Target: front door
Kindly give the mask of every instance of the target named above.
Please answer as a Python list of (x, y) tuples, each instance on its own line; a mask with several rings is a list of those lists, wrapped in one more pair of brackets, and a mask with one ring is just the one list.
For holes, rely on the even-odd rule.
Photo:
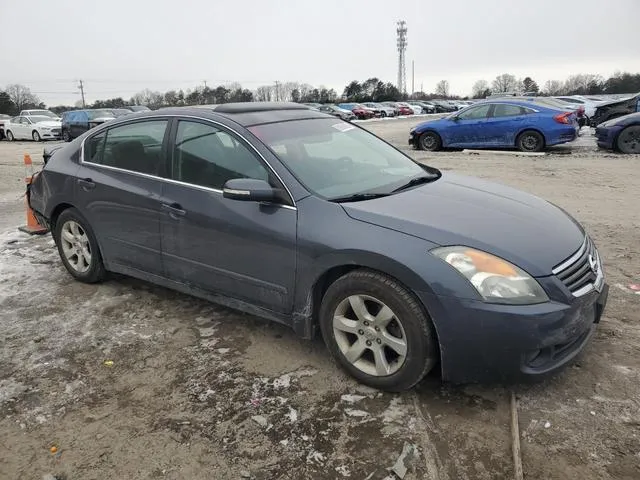
[(167, 119), (150, 119), (112, 127), (88, 138), (84, 141), (83, 160), (77, 175), (75, 190), (78, 207), (91, 225), (99, 241), (106, 265), (117, 265), (121, 268), (163, 276), (161, 252), (160, 227), (161, 203), (160, 198), (166, 170), (165, 139), (168, 123)]
[(295, 283), (297, 211), (291, 204), (266, 204), (225, 199), (222, 195), (222, 188), (227, 180), (235, 178), (254, 178), (277, 182), (269, 168), (250, 146), (232, 132), (220, 125), (180, 119), (173, 128), (171, 151), (174, 181), (166, 183), (162, 193), (164, 210), (161, 221), (163, 258), (167, 276), (174, 280), (192, 285), (205, 290), (252, 303), (276, 312), (285, 313), (291, 311)]
[(478, 106), (472, 107), (462, 112), (456, 116), (455, 125), (452, 125), (449, 130), (450, 134), (450, 138), (449, 145), (456, 147), (483, 146), (487, 144), (487, 141), (485, 128), (488, 114), (492, 104), (484, 104)]
[(18, 122), (14, 128), (13, 134), (15, 139), (31, 139), (30, 132), (30, 123), (26, 117), (19, 117)]

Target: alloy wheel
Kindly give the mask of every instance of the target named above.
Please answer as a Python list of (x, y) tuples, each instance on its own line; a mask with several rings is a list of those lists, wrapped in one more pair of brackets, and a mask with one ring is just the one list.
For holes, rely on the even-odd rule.
[(521, 142), (522, 145), (524, 150), (531, 151), (535, 151), (538, 149), (539, 145), (539, 140), (536, 135), (528, 134), (523, 137), (523, 138)]
[(403, 366), (407, 355), (407, 338), (401, 322), (390, 308), (380, 300), (368, 295), (353, 295), (346, 298), (338, 304), (333, 317), (333, 331), (336, 343), (342, 354), (352, 365), (368, 375), (377, 376), (386, 376), (394, 374)]
[(91, 266), (92, 260), (92, 256), (90, 242), (87, 233), (80, 224), (70, 219), (62, 226), (60, 238), (62, 250), (68, 263), (76, 272), (81, 273), (87, 272)]
[(620, 151), (627, 154), (636, 154), (640, 153), (640, 127), (636, 126), (632, 126), (624, 129), (620, 134), (618, 138), (617, 144)]

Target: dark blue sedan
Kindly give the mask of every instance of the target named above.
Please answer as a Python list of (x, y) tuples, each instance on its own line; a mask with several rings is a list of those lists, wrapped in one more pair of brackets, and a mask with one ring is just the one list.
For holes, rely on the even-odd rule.
[(619, 151), (628, 154), (640, 154), (640, 113), (633, 113), (604, 122), (596, 128), (597, 143), (600, 148)]
[(559, 369), (576, 357), (590, 339), (603, 312), (608, 290), (597, 248), (583, 228), (560, 208), (524, 192), (421, 165), (400, 151), (356, 125), (297, 104), (248, 103), (196, 108), (177, 108), (124, 116), (92, 129), (54, 151), (29, 188), (28, 201), (40, 223), (51, 230), (64, 266), (73, 277), (88, 284), (106, 279), (108, 272), (128, 275), (291, 326), (303, 338), (321, 332), (330, 352), (345, 370), (365, 384), (385, 390), (409, 389), (437, 364), (444, 380), (458, 382), (541, 375)]
[(517, 101), (502, 100), (478, 103), (441, 119), (424, 122), (411, 129), (409, 143), (419, 149), (433, 151), (443, 148), (516, 148), (525, 152), (539, 152), (547, 146), (561, 144), (575, 140), (579, 130), (578, 122), (575, 112), (564, 111), (532, 101)]

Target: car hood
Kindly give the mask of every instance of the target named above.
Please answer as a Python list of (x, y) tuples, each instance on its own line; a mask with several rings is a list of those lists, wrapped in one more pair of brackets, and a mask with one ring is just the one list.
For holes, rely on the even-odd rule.
[(440, 117), (442, 118), (433, 119), (422, 122), (415, 126), (412, 130), (419, 131), (429, 128), (434, 128), (445, 125), (445, 123), (448, 123), (447, 117)]
[(596, 108), (607, 107), (620, 104), (623, 104), (636, 97), (637, 95), (635, 96), (627, 97), (625, 98), (606, 101), (596, 104)]
[(438, 181), (386, 197), (359, 202), (342, 203), (347, 215), (357, 220), (377, 225), (421, 238), (439, 245), (464, 245), (491, 253), (509, 261), (536, 277), (551, 275), (552, 269), (576, 251), (584, 241), (584, 232), (581, 226), (563, 210), (540, 198), (509, 187), (474, 178), (445, 173)]

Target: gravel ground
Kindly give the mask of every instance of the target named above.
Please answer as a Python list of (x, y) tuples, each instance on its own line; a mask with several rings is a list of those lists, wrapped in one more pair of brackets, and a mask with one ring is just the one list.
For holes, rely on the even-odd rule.
[(428, 154), (407, 149), (407, 132), (416, 119), (365, 123), (369, 129), (433, 166), (501, 182), (547, 198), (576, 216), (587, 228), (599, 246), (611, 288), (609, 304), (596, 336), (574, 365), (542, 383), (501, 386), (443, 386), (436, 371), (414, 390), (398, 395), (377, 392), (355, 383), (333, 364), (320, 340), (304, 342), (286, 328), (129, 278), (116, 278), (98, 286), (76, 283), (62, 268), (50, 237), (27, 237), (14, 228), (24, 221), (22, 153), (31, 153), (35, 162), (41, 162), (42, 144), (0, 142), (0, 392), (0, 479), (34, 479), (50, 473), (64, 479), (307, 479), (396, 479), (389, 469), (402, 457), (407, 479), (513, 479), (509, 417), (509, 395), (512, 390), (518, 395), (524, 472), (529, 479), (640, 479), (640, 298), (627, 287), (640, 281), (640, 215), (638, 207), (640, 158), (597, 151), (588, 128), (572, 147), (562, 147), (543, 157), (451, 152)]

